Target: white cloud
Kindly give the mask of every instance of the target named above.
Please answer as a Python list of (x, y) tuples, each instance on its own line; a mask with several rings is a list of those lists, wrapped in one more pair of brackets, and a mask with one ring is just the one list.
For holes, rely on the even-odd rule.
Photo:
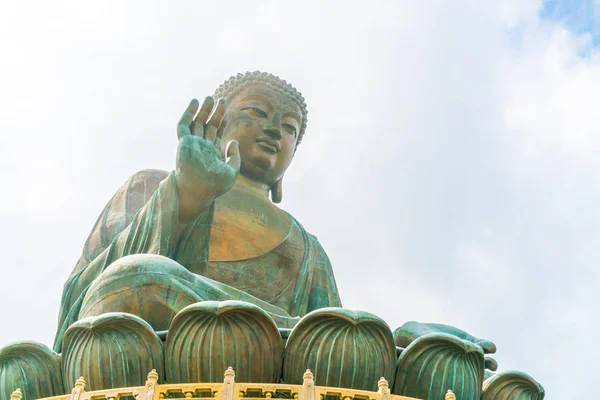
[[(597, 155), (600, 145), (600, 115), (594, 110), (600, 99), (600, 94), (594, 87), (600, 79), (600, 56), (591, 46), (591, 36), (575, 37), (563, 28), (547, 26), (540, 32), (533, 32), (518, 53), (514, 54), (515, 61), (508, 80), (508, 99), (505, 116), (507, 128), (522, 141), (524, 157), (534, 159), (543, 158), (545, 154), (554, 154), (558, 157), (564, 156), (597, 166)], [(584, 58), (582, 54), (591, 53)]]
[(419, 2), (327, 3), (239, 2), (207, 6), (185, 1), (176, 5), (109, 2), (94, 5), (56, 2), (31, 5), (13, 2), (0, 5), (0, 46), (3, 62), (0, 66), (0, 165), (3, 194), (0, 198), (0, 251), (3, 255), (3, 322), (0, 343), (26, 338), (52, 342), (62, 285), (79, 255), (85, 237), (106, 201), (131, 172), (145, 168), (172, 169), (175, 147), (174, 125), (190, 97), (208, 95), (224, 79), (238, 71), (261, 69), (276, 73), (296, 85), (307, 97), (309, 112), (308, 133), (285, 180), (284, 207), (319, 237), (332, 259), (345, 306), (370, 310), (396, 326), (410, 319), (454, 324), (497, 342), (500, 369), (517, 368), (529, 372), (547, 388), (549, 398), (589, 398), (594, 349), (578, 349), (598, 327), (593, 308), (598, 302), (600, 194), (597, 163), (600, 72), (598, 51), (590, 46), (590, 36), (574, 36), (559, 25), (537, 19), (540, 1), (509, 1), (495, 2)]

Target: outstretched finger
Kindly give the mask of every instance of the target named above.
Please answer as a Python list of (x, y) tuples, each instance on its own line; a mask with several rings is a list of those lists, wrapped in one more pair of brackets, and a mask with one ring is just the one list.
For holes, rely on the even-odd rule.
[(486, 356), (484, 360), (484, 365), (485, 369), (492, 371), (496, 371), (498, 367), (498, 363), (497, 362), (494, 358)]
[(199, 104), (198, 99), (192, 99), (186, 110), (182, 116), (178, 124), (177, 133), (179, 138), (191, 133), (189, 128), (194, 118), (194, 116), (198, 110)]
[(192, 134), (196, 136), (204, 137), (204, 126), (208, 119), (208, 117), (214, 106), (214, 100), (212, 96), (207, 96), (203, 102), (203, 103), (198, 114), (194, 119), (192, 125)]
[(477, 345), (481, 346), (484, 351), (485, 354), (491, 354), (495, 353), (497, 349), (495, 344), (493, 342), (486, 340), (482, 339), (478, 339), (474, 343), (479, 344)]
[(233, 140), (227, 143), (225, 152), (226, 158), (226, 163), (232, 167), (237, 174), (239, 172), (241, 165), (241, 157), (239, 151), (239, 143), (237, 140)]
[(217, 132), (216, 137), (214, 144), (217, 149), (221, 155), (222, 158), (224, 158), (225, 153), (223, 152), (221, 147), (223, 132), (227, 125), (227, 120), (228, 119), (224, 118)]
[(222, 123), (225, 112), (225, 99), (219, 99), (216, 107), (212, 115), (211, 115), (205, 128), (205, 138), (209, 141), (214, 143), (216, 138), (218, 129)]
[(218, 152), (222, 159), (224, 159), (224, 153), (221, 147), (221, 139), (218, 137), (215, 139), (214, 146)]
[(221, 139), (223, 135), (223, 133), (227, 125), (227, 119), (225, 118), (223, 118), (221, 123), (219, 127), (216, 135), (217, 137), (217, 139)]

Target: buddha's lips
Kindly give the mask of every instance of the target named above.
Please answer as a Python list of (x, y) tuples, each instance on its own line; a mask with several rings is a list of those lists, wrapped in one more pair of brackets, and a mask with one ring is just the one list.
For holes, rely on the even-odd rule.
[(269, 138), (264, 137), (260, 137), (256, 141), (260, 146), (262, 148), (272, 153), (278, 153), (280, 150), (280, 144), (276, 141)]

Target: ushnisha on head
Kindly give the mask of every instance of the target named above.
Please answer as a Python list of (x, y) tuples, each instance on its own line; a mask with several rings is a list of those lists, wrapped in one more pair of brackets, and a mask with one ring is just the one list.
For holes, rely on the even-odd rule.
[(253, 181), (265, 185), (270, 189), (272, 202), (279, 203), (282, 197), (282, 179), (294, 156), (296, 149), (304, 134), (307, 123), (307, 113), (306, 104), (303, 97), (292, 85), (269, 73), (256, 71), (237, 75), (224, 82), (215, 92), (214, 98), (226, 99), (227, 109), (224, 118), (226, 126), (222, 134), (221, 146), (234, 140), (238, 142), (241, 159), (240, 174)]

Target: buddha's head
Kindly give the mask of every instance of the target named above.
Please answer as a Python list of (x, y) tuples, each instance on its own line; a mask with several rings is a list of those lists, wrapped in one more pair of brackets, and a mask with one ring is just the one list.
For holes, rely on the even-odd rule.
[(216, 90), (214, 97), (227, 99), (227, 111), (225, 115), (227, 123), (221, 142), (223, 146), (231, 140), (238, 140), (241, 158), (241, 174), (254, 181), (266, 184), (271, 190), (271, 200), (276, 203), (280, 202), (282, 197), (282, 179), (293, 158), (295, 151), (305, 132), (307, 120), (306, 116), (307, 112), (304, 99), (300, 93), (288, 83), (271, 74), (257, 71), (252, 73), (240, 74), (229, 79)]

